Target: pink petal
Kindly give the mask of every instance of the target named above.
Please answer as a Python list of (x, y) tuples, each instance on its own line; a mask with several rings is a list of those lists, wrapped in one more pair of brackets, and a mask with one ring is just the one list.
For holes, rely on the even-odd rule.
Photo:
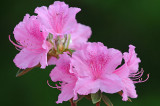
[(87, 95), (91, 93), (95, 93), (99, 90), (103, 91), (101, 92), (110, 93), (115, 93), (121, 90), (122, 89), (122, 85), (121, 80), (117, 75), (113, 74), (111, 75), (105, 75), (105, 77), (95, 80), (91, 78), (87, 77), (82, 78), (78, 78), (75, 88), (75, 93), (77, 93), (81, 95)]
[(41, 66), (40, 68), (45, 69), (46, 67), (47, 65), (48, 67), (47, 58), (47, 52), (45, 50), (44, 53), (40, 53), (42, 54), (40, 62)]
[(130, 73), (136, 73), (138, 71), (139, 65), (139, 64), (141, 61), (137, 56), (137, 54), (135, 52), (135, 46), (131, 45), (129, 45), (129, 53), (127, 53), (127, 52), (122, 55), (124, 55), (125, 63), (127, 64), (130, 71)]
[(115, 49), (108, 49), (101, 43), (87, 43), (81, 48), (84, 48), (73, 53), (71, 63), (72, 66), (74, 66), (76, 72), (73, 73), (77, 73), (77, 75), (82, 77), (87, 76), (95, 78), (99, 77), (103, 74), (105, 73), (106, 74), (112, 73), (121, 62), (122, 58), (122, 56), (121, 52)]
[[(73, 53), (71, 61), (71, 68), (70, 72), (75, 74), (79, 76), (89, 76), (90, 75), (89, 68), (83, 60), (80, 60), (86, 57), (81, 57), (86, 55), (82, 52), (80, 51), (78, 52)], [(72, 68), (73, 66), (75, 69), (74, 71)], [(79, 53), (81, 53), (80, 57), (79, 54)]]
[(128, 97), (135, 98), (137, 98), (137, 96), (134, 84), (132, 80), (128, 78), (124, 79), (123, 80), (124, 87), (123, 90), (123, 94), (122, 95), (123, 99), (121, 100), (126, 101), (128, 100)]
[(53, 82), (60, 81), (68, 82), (72, 82), (72, 81), (76, 80), (75, 76), (73, 76), (75, 75), (69, 72), (70, 68), (70, 58), (66, 53), (59, 56), (61, 57), (57, 60), (56, 65), (56, 67), (51, 71), (50, 76)]
[(114, 71), (115, 74), (117, 75), (121, 78), (128, 78), (129, 76), (129, 70), (127, 64), (125, 64), (123, 65)]
[[(82, 77), (86, 77), (86, 76), (90, 77), (94, 77), (95, 76), (91, 74), (94, 74), (91, 66), (93, 66), (97, 64), (98, 65), (102, 64), (100, 63), (95, 63), (101, 61), (101, 58), (103, 61), (102, 57), (104, 55), (104, 52), (106, 52), (102, 50), (107, 48), (101, 43), (87, 43), (85, 44), (84, 44), (81, 50), (77, 50), (77, 51), (73, 53), (71, 61), (71, 64), (75, 69), (73, 73), (75, 73), (79, 76)], [(98, 56), (99, 54), (102, 55), (102, 56)], [(96, 73), (99, 69), (97, 69), (97, 71), (95, 70)]]
[(100, 90), (103, 92), (108, 93), (115, 93), (119, 91), (121, 91), (123, 86), (122, 87), (122, 82), (120, 78), (121, 77), (119, 77), (115, 74), (107, 74), (103, 76), (100, 86)]
[(91, 93), (96, 93), (100, 88), (100, 80), (98, 79), (99, 80), (94, 80), (90, 78), (86, 77), (82, 78), (78, 78), (75, 88), (75, 93), (77, 93), (81, 95), (87, 95)]
[(15, 60), (13, 60), (17, 67), (22, 68), (20, 69), (31, 68), (39, 64), (40, 62), (42, 65), (41, 69), (42, 68), (46, 68), (44, 67), (48, 65), (45, 56), (46, 58), (46, 54), (44, 50), (42, 49), (35, 51), (31, 51), (28, 49), (25, 48), (21, 50), (20, 53), (18, 53), (14, 59)]
[(69, 8), (68, 5), (67, 5), (63, 2), (57, 1), (56, 0), (52, 6), (51, 4), (47, 10), (47, 7), (39, 7), (35, 9), (35, 13), (39, 14), (38, 15), (38, 17), (43, 25), (46, 27), (47, 31), (48, 31), (54, 35), (62, 35), (70, 33), (74, 28), (77, 23), (75, 18), (76, 14), (81, 10), (78, 8)]
[(58, 59), (54, 57), (51, 57), (48, 61), (48, 65), (55, 65)]
[(90, 27), (80, 24), (77, 24), (77, 26), (73, 32), (71, 34), (71, 40), (72, 40), (70, 44), (70, 48), (74, 49), (75, 50), (79, 49), (81, 45), (82, 45), (87, 42), (90, 37), (92, 32)]
[(43, 34), (40, 29), (41, 29), (40, 26), (39, 22), (37, 21), (36, 16), (31, 16), (30, 18), (29, 14), (25, 14), (27, 15), (25, 16), (23, 22), (20, 22), (15, 28), (13, 34), (14, 32), (14, 36), (17, 42), (18, 41), (23, 47), (33, 49), (37, 48), (36, 49), (42, 48), (43, 41), (45, 38), (44, 39)]
[(105, 69), (107, 73), (111, 73), (121, 64), (122, 58), (122, 53), (120, 51), (113, 48), (109, 48), (111, 49), (108, 49), (108, 52), (106, 56), (107, 62), (105, 66)]
[(50, 16), (48, 12), (48, 10), (46, 6), (41, 6), (43, 7), (38, 7), (35, 9), (35, 13), (39, 14), (38, 15), (37, 18), (38, 16), (38, 20), (40, 20), (41, 24), (45, 26), (46, 29), (51, 29), (50, 23), (51, 25), (50, 20)]
[(70, 84), (66, 84), (62, 85), (61, 92), (61, 93), (58, 97), (58, 101), (55, 103), (62, 103), (63, 101), (67, 101), (71, 99), (74, 95), (73, 94), (74, 91), (73, 91), (75, 84), (76, 83), (68, 83)]
[(59, 95), (57, 103), (62, 103), (63, 101), (67, 101), (73, 97), (74, 93), (74, 90), (73, 92), (75, 85), (75, 84), (77, 80), (78, 79), (74, 76), (75, 75), (69, 72), (70, 66), (70, 57), (66, 54), (68, 53), (63, 53), (65, 54), (60, 55), (60, 57), (57, 61), (56, 63), (56, 67), (51, 71), (50, 76), (53, 82), (60, 81), (62, 81), (61, 88), (61, 94)]
[(14, 61), (17, 67), (24, 69), (26, 68), (30, 68), (35, 66), (39, 64), (39, 63), (41, 64), (41, 68), (45, 68), (48, 64), (47, 63), (47, 54), (50, 48), (51, 48), (51, 44), (45, 40), (48, 34), (44, 31), (43, 30), (36, 16), (30, 16), (27, 13), (23, 20), (23, 22), (21, 22), (15, 27), (14, 32), (14, 36), (16, 40), (22, 47), (21, 49), (22, 49), (20, 53), (15, 57)]

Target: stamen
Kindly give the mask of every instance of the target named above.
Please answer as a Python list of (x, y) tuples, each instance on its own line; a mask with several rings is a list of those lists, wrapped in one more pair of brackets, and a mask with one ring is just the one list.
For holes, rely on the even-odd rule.
[(144, 72), (144, 71), (145, 70), (141, 69), (142, 70), (136, 73), (134, 73), (132, 74), (128, 76), (131, 77), (132, 80), (135, 80), (141, 78)]
[(17, 47), (16, 48), (15, 46), (16, 50), (21, 51), (21, 49)]
[[(144, 71), (145, 70), (141, 69), (142, 70), (136, 73), (132, 73), (128, 76), (132, 79), (130, 80), (137, 80), (139, 81), (132, 81), (135, 83), (141, 83), (147, 81), (149, 78), (149, 74), (147, 74), (147, 78), (143, 81), (142, 80), (144, 79), (141, 78), (144, 72)], [(138, 79), (139, 79), (140, 80), (138, 80)]]
[(133, 77), (131, 76), (135, 77), (135, 76), (144, 72), (143, 68), (140, 69), (142, 70), (136, 73), (132, 73), (131, 75), (128, 76)]
[(15, 43), (11, 40), (10, 35), (9, 36), (9, 40), (14, 46), (19, 48), (20, 49), (21, 49), (23, 48), (24, 47)]
[(69, 33), (68, 38), (67, 45), (66, 49), (68, 49), (70, 43), (71, 35)]
[(47, 83), (49, 87), (54, 88), (58, 88), (56, 89), (61, 90), (61, 87), (56, 84), (55, 83), (56, 87), (51, 86), (48, 81), (47, 79)]
[[(139, 83), (146, 82), (149, 78), (149, 74), (147, 74), (147, 77), (144, 81), (142, 78), (138, 80), (140, 81), (132, 81), (135, 83)], [(143, 80), (143, 81), (142, 82), (142, 80)]]

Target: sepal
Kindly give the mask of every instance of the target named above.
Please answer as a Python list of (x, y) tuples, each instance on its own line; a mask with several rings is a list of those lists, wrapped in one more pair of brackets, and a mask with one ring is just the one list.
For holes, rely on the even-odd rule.
[(91, 94), (92, 103), (95, 104), (101, 101), (102, 95), (102, 94), (99, 90), (98, 92)]
[(104, 103), (108, 106), (113, 106), (112, 102), (110, 100), (107, 96), (103, 95), (102, 94), (102, 99)]

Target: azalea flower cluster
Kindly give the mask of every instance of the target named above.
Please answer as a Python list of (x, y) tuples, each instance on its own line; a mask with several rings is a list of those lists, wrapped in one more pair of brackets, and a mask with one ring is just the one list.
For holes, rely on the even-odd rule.
[[(122, 101), (127, 101), (129, 97), (133, 98), (137, 98), (137, 94), (135, 88), (135, 83), (140, 83), (146, 81), (148, 78), (146, 80), (142, 81), (141, 77), (144, 71), (143, 70), (139, 71), (139, 63), (141, 62), (137, 55), (135, 51), (135, 46), (129, 44), (129, 51), (122, 54), (119, 50), (112, 48), (108, 48), (99, 42), (87, 42), (91, 35), (91, 28), (85, 25), (78, 23), (76, 19), (76, 15), (80, 10), (80, 8), (70, 7), (63, 2), (57, 1), (48, 7), (43, 6), (35, 8), (35, 13), (38, 15), (32, 16), (28, 14), (24, 17), (23, 21), (18, 24), (15, 28), (13, 33), (15, 39), (17, 43), (15, 43), (9, 38), (10, 40), (20, 52), (15, 56), (14, 60), (13, 60), (17, 67), (22, 70), (26, 70), (31, 69), (37, 67), (44, 69), (49, 65), (55, 65), (49, 76), (53, 82), (60, 82), (60, 85), (56, 85), (54, 88), (61, 90), (61, 94), (59, 95), (57, 103), (62, 103), (63, 101), (67, 101), (71, 99), (77, 100), (80, 94), (86, 96), (86, 95), (95, 94), (100, 91), (100, 92), (111, 93), (122, 93)], [(124, 64), (121, 63), (124, 58)]]

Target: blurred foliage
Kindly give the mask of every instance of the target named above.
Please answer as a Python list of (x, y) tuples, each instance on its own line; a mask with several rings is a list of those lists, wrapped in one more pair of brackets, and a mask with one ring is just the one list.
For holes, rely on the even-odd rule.
[[(145, 72), (143, 76), (145, 79), (147, 73), (150, 73), (150, 77), (148, 81), (144, 83), (140, 84), (136, 84), (136, 89), (139, 96), (137, 99), (132, 99), (132, 103), (128, 102), (123, 102), (121, 97), (117, 94), (106, 94), (110, 99), (114, 106), (143, 106), (141, 105), (150, 106), (160, 106), (159, 98), (159, 76), (160, 72), (158, 66), (159, 66), (160, 42), (160, 0), (65, 0), (65, 2), (71, 6), (81, 8), (81, 12), (77, 16), (78, 22), (82, 23), (91, 27), (93, 32), (93, 34), (89, 41), (96, 42), (103, 42), (107, 47), (119, 49), (123, 52), (128, 51), (128, 45), (131, 44), (135, 45), (139, 57), (141, 58), (142, 62), (139, 66), (144, 68)], [(49, 74), (53, 66), (51, 66), (44, 70), (37, 68), (31, 71), (24, 76), (17, 78), (15, 76), (18, 69), (14, 64), (12, 60), (18, 52), (14, 47), (8, 40), (8, 35), (11, 34), (11, 38), (14, 39), (13, 34), (14, 27), (21, 21), (22, 21), (25, 14), (28, 13), (31, 15), (34, 15), (34, 9), (38, 6), (48, 6), (54, 2), (53, 0), (3, 0), (0, 4), (1, 5), (0, 10), (1, 15), (0, 19), (1, 43), (1, 72), (0, 77), (1, 85), (0, 90), (1, 94), (0, 104), (3, 106), (53, 106), (57, 105), (56, 101), (60, 92), (56, 89), (52, 89), (46, 83), (48, 79), (51, 85), (52, 83), (49, 77)], [(92, 102), (82, 98), (82, 102), (78, 102), (78, 106), (92, 106)], [(70, 106), (69, 102), (65, 102), (62, 104), (58, 104), (58, 106)], [(102, 106), (106, 106), (103, 103)]]

